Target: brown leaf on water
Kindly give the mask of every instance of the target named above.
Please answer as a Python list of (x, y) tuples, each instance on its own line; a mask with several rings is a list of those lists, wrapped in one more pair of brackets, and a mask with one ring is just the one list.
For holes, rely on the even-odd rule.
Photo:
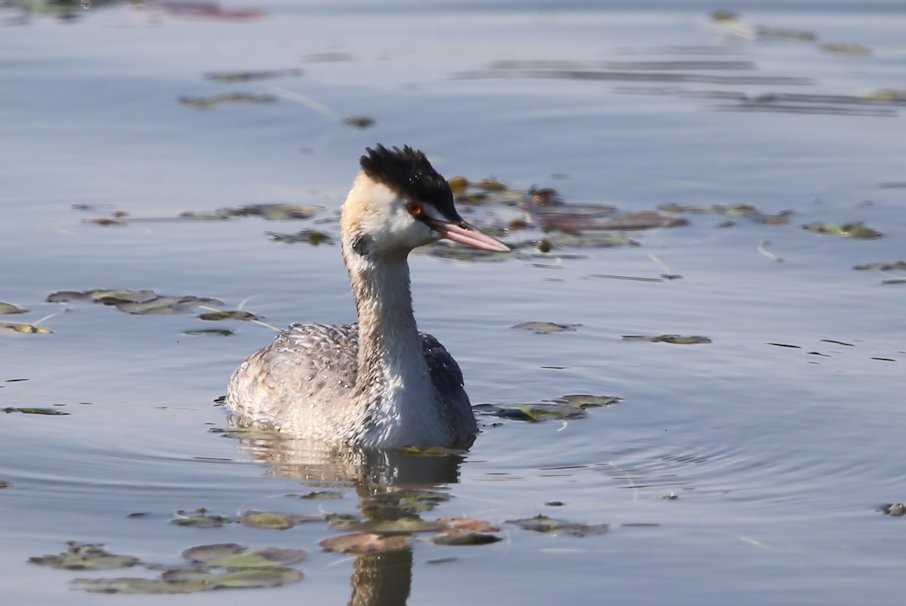
[(530, 322), (523, 322), (510, 327), (516, 329), (529, 331), (538, 334), (547, 334), (561, 332), (571, 332), (576, 330), (582, 324), (560, 324), (549, 322), (532, 321)]
[(239, 92), (221, 94), (205, 97), (199, 97), (183, 96), (178, 99), (180, 104), (192, 107), (198, 109), (211, 109), (219, 105), (226, 103), (239, 103), (260, 104), (275, 103), (278, 99), (276, 96), (268, 94), (259, 94)]
[(289, 69), (269, 70), (247, 71), (235, 71), (211, 72), (204, 74), (204, 79), (213, 80), (218, 82), (231, 83), (244, 82), (287, 77), (297, 77), (303, 75), (304, 70), (296, 68)]
[(52, 334), (51, 330), (45, 327), (27, 323), (18, 323), (0, 322), (0, 334), (12, 334), (16, 333), (23, 334)]
[(57, 416), (67, 416), (71, 414), (57, 408), (43, 407), (6, 407), (1, 409), (5, 413), (17, 413), (34, 415)]
[(216, 311), (206, 312), (198, 316), (199, 319), (209, 321), (220, 321), (231, 320), (246, 321), (257, 320), (260, 318), (251, 312), (241, 310), (220, 310)]
[(359, 129), (365, 129), (374, 125), (376, 121), (372, 118), (367, 116), (351, 116), (344, 119), (343, 123), (349, 126)]

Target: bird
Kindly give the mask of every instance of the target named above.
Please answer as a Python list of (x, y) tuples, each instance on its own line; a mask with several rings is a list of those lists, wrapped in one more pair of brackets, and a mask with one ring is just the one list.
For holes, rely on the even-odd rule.
[(467, 223), (457, 212), (449, 182), (435, 170), (424, 153), (409, 146), (388, 148), (381, 144), (366, 149), (359, 162), (360, 168), (340, 211), (341, 255), (351, 282), (357, 322), (345, 325), (293, 324), (276, 336), (273, 342), (244, 360), (231, 375), (226, 404), (237, 424), (272, 430), (321, 444), (370, 449), (413, 447), (469, 448), (479, 432), (458, 363), (434, 336), (419, 332), (413, 312), (408, 255), (415, 248), (444, 239), (483, 251), (508, 252), (509, 247)]

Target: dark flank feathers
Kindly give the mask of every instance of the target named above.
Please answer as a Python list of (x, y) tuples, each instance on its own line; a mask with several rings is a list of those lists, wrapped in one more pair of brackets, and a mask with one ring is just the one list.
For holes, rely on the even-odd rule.
[(373, 148), (366, 148), (366, 154), (360, 157), (360, 164), (365, 173), (371, 178), (382, 183), (393, 190), (410, 199), (430, 204), (445, 217), (452, 222), (459, 223), (464, 222), (454, 207), (453, 196), (446, 179), (435, 170), (423, 153), (408, 146), (387, 148), (380, 144)]

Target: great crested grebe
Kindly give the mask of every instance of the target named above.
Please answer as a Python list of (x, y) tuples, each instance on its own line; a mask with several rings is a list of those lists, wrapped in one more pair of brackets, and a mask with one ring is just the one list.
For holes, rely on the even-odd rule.
[(274, 342), (249, 357), (231, 375), (227, 405), (242, 422), (269, 427), (306, 440), (369, 448), (390, 448), (406, 446), (469, 446), (478, 430), (458, 364), (433, 336), (418, 332), (412, 308), (407, 257), (412, 249), (444, 238), (482, 250), (506, 252), (509, 247), (472, 227), (457, 214), (448, 182), (435, 171), (423, 153), (408, 147), (388, 149), (379, 144), (360, 158), (361, 169), (343, 205), (341, 215), (341, 253), (351, 280), (358, 324), (335, 326), (295, 323), (276, 337)]

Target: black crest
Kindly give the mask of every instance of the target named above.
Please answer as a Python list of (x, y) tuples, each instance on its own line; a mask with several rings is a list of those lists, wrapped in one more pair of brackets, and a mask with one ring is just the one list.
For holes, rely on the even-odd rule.
[(360, 158), (360, 164), (365, 173), (371, 178), (382, 183), (393, 190), (408, 198), (430, 204), (449, 220), (459, 223), (462, 219), (455, 210), (452, 193), (446, 179), (435, 170), (423, 153), (408, 146), (387, 148), (379, 143), (374, 149), (366, 148), (367, 153)]

